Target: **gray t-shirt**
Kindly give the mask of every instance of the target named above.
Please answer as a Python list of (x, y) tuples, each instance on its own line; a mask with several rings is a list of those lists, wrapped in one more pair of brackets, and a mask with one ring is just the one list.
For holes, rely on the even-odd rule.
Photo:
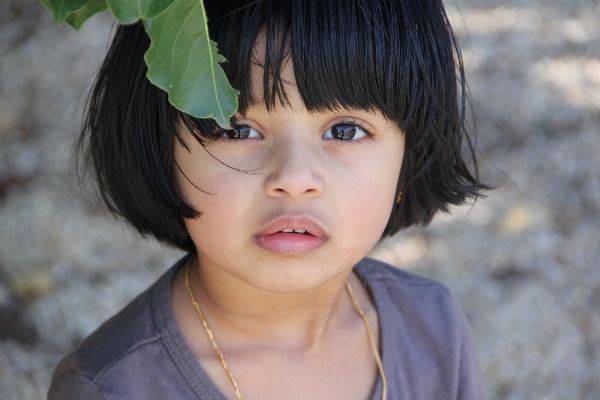
[[(190, 351), (177, 328), (171, 308), (170, 293), (171, 281), (177, 269), (184, 265), (185, 257), (168, 270), (158, 281), (83, 341), (78, 348), (59, 363), (54, 372), (48, 395), (49, 400), (83, 399), (90, 400), (212, 399), (225, 400)], [(379, 317), (383, 364), (388, 382), (388, 400), (443, 400), (447, 399), (480, 400), (484, 398), (483, 382), (471, 334), (465, 318), (454, 298), (444, 286), (432, 280), (410, 274), (378, 261), (365, 258), (353, 269), (372, 294)], [(370, 398), (377, 400), (381, 399), (381, 379)]]

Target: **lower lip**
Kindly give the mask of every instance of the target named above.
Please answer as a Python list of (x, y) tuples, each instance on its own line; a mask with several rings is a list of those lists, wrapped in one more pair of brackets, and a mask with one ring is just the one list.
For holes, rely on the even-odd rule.
[(323, 238), (311, 235), (304, 234), (277, 232), (277, 233), (256, 236), (256, 242), (258, 246), (266, 250), (277, 254), (288, 255), (296, 255), (308, 253), (315, 250), (323, 245), (325, 241)]

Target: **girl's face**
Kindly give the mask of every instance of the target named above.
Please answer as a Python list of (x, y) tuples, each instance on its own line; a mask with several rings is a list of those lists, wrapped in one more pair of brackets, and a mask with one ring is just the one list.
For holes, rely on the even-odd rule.
[[(202, 146), (187, 133), (186, 140), (189, 152), (177, 143), (175, 156), (182, 173), (178, 170), (176, 180), (182, 199), (203, 214), (199, 218), (186, 220), (186, 226), (196, 246), (201, 268), (226, 277), (237, 279), (258, 289), (273, 292), (297, 292), (315, 288), (347, 272), (373, 248), (385, 228), (395, 201), (395, 193), (404, 151), (405, 137), (393, 122), (386, 120), (381, 113), (339, 109), (333, 112), (308, 113), (294, 84), (293, 69), (290, 62), (281, 73), (291, 105), (284, 107), (278, 105), (269, 112), (261, 101), (250, 107), (244, 116), (238, 115), (236, 129), (230, 130), (219, 139)], [(257, 66), (252, 72), (254, 96), (261, 99), (263, 71)], [(303, 229), (306, 233), (286, 232)]]

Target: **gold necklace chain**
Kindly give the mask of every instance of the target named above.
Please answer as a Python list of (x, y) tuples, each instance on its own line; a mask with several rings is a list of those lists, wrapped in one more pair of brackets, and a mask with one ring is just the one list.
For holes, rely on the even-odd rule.
[(218, 346), (214, 338), (214, 336), (206, 321), (196, 300), (192, 290), (189, 284), (189, 274), (191, 258), (186, 265), (185, 278), (185, 286), (188, 293), (190, 297), (190, 301), (195, 308), (198, 315), (200, 319), (214, 348), (220, 359), (220, 361), (234, 388), (236, 395), (239, 400), (244, 400), (244, 399), (240, 392), (237, 384), (233, 376), (228, 367), (223, 355)]
[[(207, 322), (203, 315), (199, 305), (196, 300), (192, 290), (189, 284), (189, 273), (191, 260), (186, 264), (185, 279), (185, 287), (189, 295), (191, 302), (195, 309), (217, 354), (223, 367), (233, 386), (236, 395), (239, 400), (245, 400), (239, 390), (237, 383), (228, 367), (224, 357), (216, 342), (212, 331), (209, 327)], [(386, 376), (383, 367), (382, 361), (373, 335), (368, 321), (355, 295), (349, 282), (346, 282), (346, 288), (359, 314), (363, 320), (367, 331), (368, 336), (376, 361), (377, 365), (382, 381), (382, 400), (387, 400), (387, 385)]]
[(354, 294), (353, 290), (349, 282), (347, 280), (346, 287), (348, 292), (359, 314), (363, 319), (375, 358), (382, 382), (382, 400), (387, 400), (387, 382), (385, 372), (383, 366), (381, 357), (378, 350), (376, 342), (371, 330), (370, 325), (357, 299)]

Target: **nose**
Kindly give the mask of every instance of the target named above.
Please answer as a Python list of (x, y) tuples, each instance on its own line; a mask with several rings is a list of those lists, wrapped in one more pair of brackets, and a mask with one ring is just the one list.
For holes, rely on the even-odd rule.
[(287, 197), (295, 200), (305, 198), (312, 198), (320, 196), (323, 192), (324, 188), (324, 183), (321, 174), (317, 172), (318, 166), (318, 162), (315, 149), (311, 149), (310, 143), (302, 143), (298, 140), (288, 140), (276, 150), (270, 170), (265, 179), (265, 190), (267, 194), (272, 197)]

